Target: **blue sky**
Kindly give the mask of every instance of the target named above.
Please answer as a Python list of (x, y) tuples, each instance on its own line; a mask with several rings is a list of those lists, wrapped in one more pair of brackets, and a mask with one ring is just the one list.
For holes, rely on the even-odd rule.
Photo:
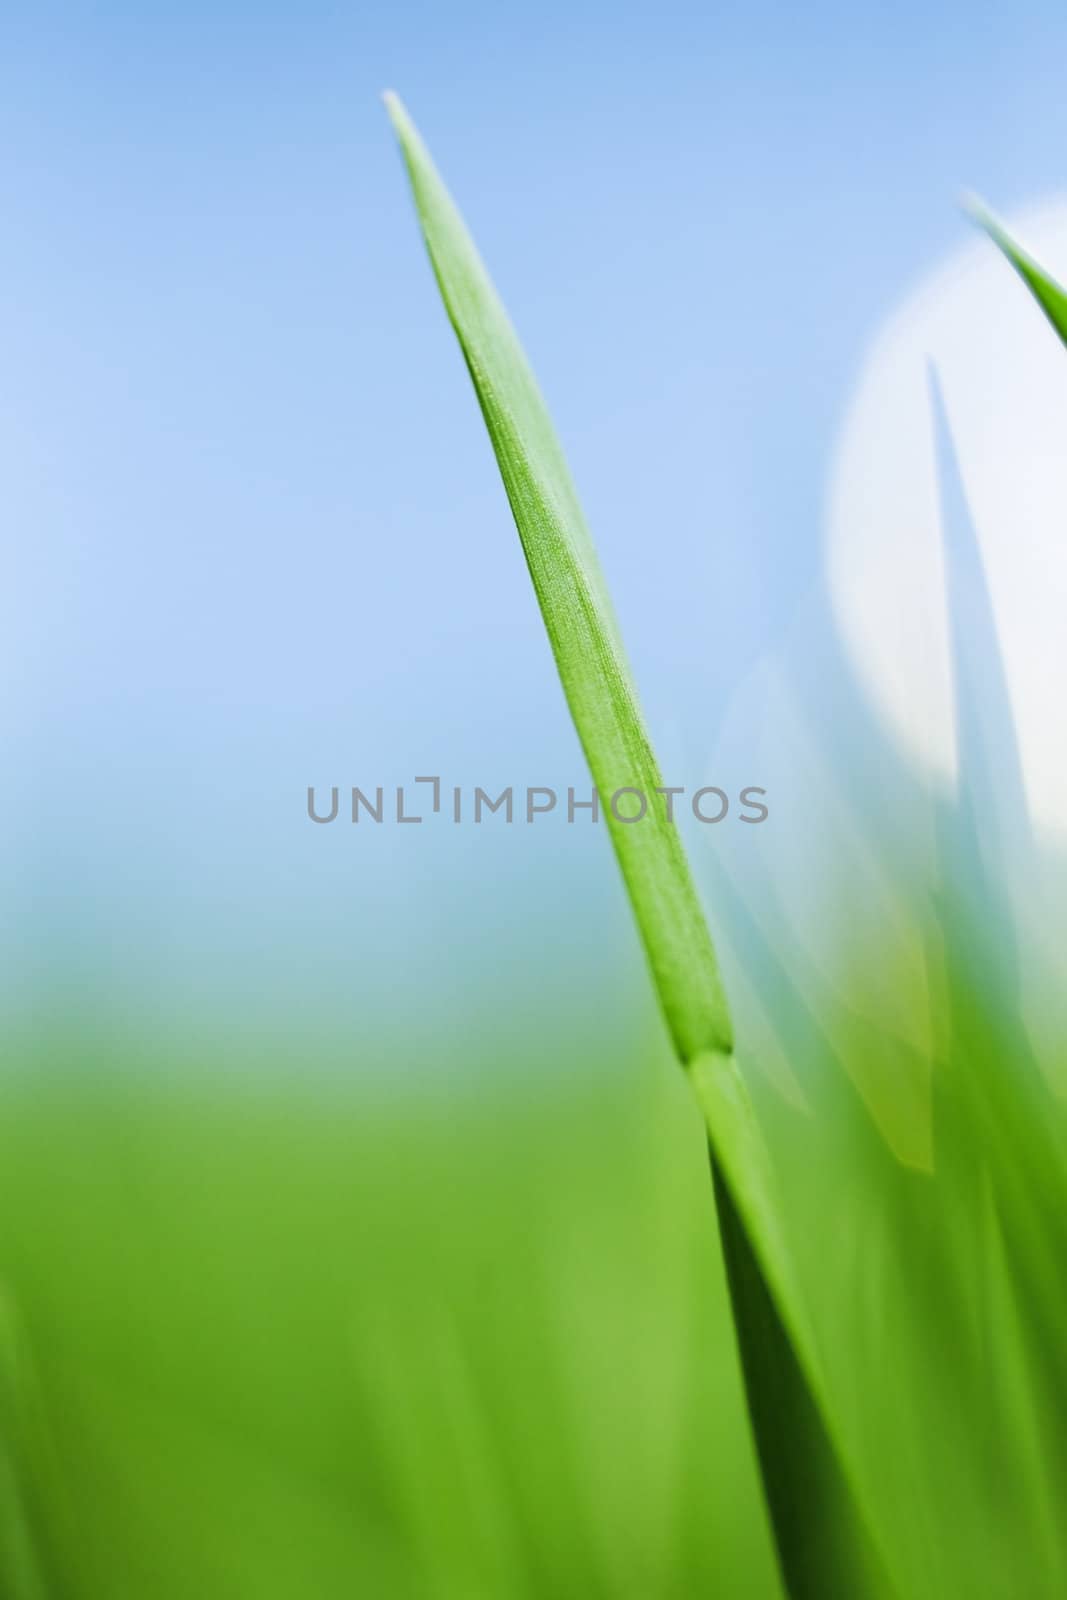
[[(77, 954), (92, 985), (242, 1006), (266, 991), (297, 1009), (328, 993), (356, 1013), (398, 1003), (413, 971), (464, 1000), (478, 965), (542, 940), (578, 880), (588, 896), (591, 936), (572, 932), (576, 952), (610, 929), (604, 969), (626, 944), (606, 842), (530, 833), (488, 846), (459, 831), (418, 838), (310, 830), (302, 814), (306, 783), (387, 782), (430, 767), (471, 782), (580, 780), (582, 772), (490, 455), (423, 257), (379, 92), (401, 92), (467, 216), (547, 392), (604, 559), (655, 735), (689, 775), (712, 745), (729, 699), (819, 579), (827, 454), (864, 350), (892, 304), (963, 234), (955, 198), (974, 187), (1004, 210), (1065, 185), (1067, 18), (1059, 6), (498, 6), (218, 5), (9, 6), (0, 69), (0, 448), (7, 554), (1, 624), (16, 687), (5, 735), (15, 774), (5, 867), (13, 885), (10, 933), (38, 978)], [(467, 955), (447, 954), (462, 929)]]

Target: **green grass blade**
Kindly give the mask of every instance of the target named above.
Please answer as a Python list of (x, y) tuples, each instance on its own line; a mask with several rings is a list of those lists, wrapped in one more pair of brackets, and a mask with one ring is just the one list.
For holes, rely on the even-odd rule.
[(66, 1590), (59, 1577), (54, 1526), (62, 1499), (43, 1416), (39, 1390), (30, 1364), (25, 1335), (6, 1284), (0, 1284), (0, 1594), (7, 1600), (54, 1600)]
[(1067, 345), (1067, 293), (1013, 238), (1003, 225), (979, 200), (969, 200), (966, 207), (973, 218), (999, 248), (1030, 290), (1041, 309), (1062, 341)]
[(601, 572), (560, 448), (533, 375), (473, 245), (412, 124), (397, 101), (390, 96), (389, 107), (405, 157), (422, 226), (444, 302), (466, 358), (515, 519), (562, 683), (605, 813), (670, 1030), (683, 1061), (702, 1051), (732, 1048), (731, 1026), (712, 945), (685, 863), (678, 835), (661, 806), (640, 824), (620, 823), (607, 806), (608, 798), (622, 788), (636, 788), (649, 797), (663, 784), (644, 729)]
[(386, 101), (404, 156), (421, 227), (443, 300), (467, 363), (508, 496), (569, 708), (597, 788), (660, 1001), (679, 1059), (689, 1071), (707, 1123), (735, 1319), (757, 1447), (783, 1573), (794, 1600), (822, 1600), (831, 1592), (855, 1598), (890, 1593), (844, 1468), (807, 1330), (778, 1231), (769, 1165), (733, 1054), (732, 1027), (711, 941), (676, 827), (654, 803), (640, 823), (620, 823), (607, 801), (620, 789), (635, 789), (651, 799), (662, 782), (642, 718), (600, 569), (555, 432), (524, 354), (456, 208), (404, 108), (392, 94)]

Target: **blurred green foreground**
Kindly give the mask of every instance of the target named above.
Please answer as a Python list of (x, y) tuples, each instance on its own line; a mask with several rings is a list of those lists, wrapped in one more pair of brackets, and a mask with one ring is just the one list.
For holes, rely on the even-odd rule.
[[(628, 1048), (609, 1059), (554, 1013), (532, 1030), (478, 1023), (512, 1044), (491, 1058), (444, 1039), (432, 1059), (308, 1038), (305, 1046), (163, 1045), (30, 1039), (0, 1076), (0, 1600), (296, 1600), (366, 1595), (391, 1600), (690, 1600), (781, 1600), (750, 1439), (718, 1251), (703, 1129), (688, 1083), (638, 1014)], [(830, 1025), (775, 996), (801, 1090), (785, 1095), (746, 1062), (774, 1162), (779, 1210), (812, 1324), (839, 1437), (903, 1600), (1059, 1600), (1067, 1591), (1064, 1263), (1067, 1259), (1067, 1052), (1033, 1058), (1006, 985), (1012, 966), (1000, 944), (979, 945), (961, 924), (933, 997), (927, 1146), (900, 1160), (854, 1086), (873, 1063), (902, 1081), (915, 1044), (847, 1009)]]
[(0, 1083), (0, 1589), (3, 1600), (228, 1600), (348, 1596), (419, 1597), (774, 1596), (779, 1593), (747, 1433), (717, 1249), (701, 1126), (682, 1077), (665, 1062), (522, 1065), (426, 1096), (425, 1081), (383, 1097), (289, 1063), (250, 1058), (220, 1075), (205, 1061), (157, 1060), (82, 1044), (31, 1048)]

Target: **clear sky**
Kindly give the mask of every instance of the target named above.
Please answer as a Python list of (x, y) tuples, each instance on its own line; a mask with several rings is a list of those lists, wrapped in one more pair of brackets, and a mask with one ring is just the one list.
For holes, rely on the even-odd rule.
[(468, 832), (314, 830), (303, 815), (306, 784), (383, 784), (431, 770), (464, 783), (581, 781), (583, 774), (477, 411), (427, 270), (379, 93), (395, 87), (417, 120), (469, 221), (548, 395), (597, 539), (663, 760), (685, 783), (706, 759), (735, 690), (820, 580), (827, 459), (866, 348), (897, 300), (964, 235), (956, 197), (973, 187), (1007, 211), (1067, 182), (1067, 15), (1057, 3), (610, 5), (193, 4), (8, 5), (0, 50), (0, 484), (5, 553), (0, 625), (14, 690), (7, 707), (6, 943), (22, 948), (15, 981), (50, 980), (65, 965), (144, 1004), (307, 1005), (327, 993), (354, 1015), (397, 1004), (415, 973), (463, 997), (475, 974), (554, 923), (576, 880), (587, 889), (592, 930), (619, 927), (608, 843), (545, 828), (490, 842)]

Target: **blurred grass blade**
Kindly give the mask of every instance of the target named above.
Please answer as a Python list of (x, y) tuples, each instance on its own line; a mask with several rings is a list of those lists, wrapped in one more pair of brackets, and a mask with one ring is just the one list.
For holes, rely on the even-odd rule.
[(979, 200), (971, 199), (967, 203), (968, 212), (998, 247), (1026, 284), (1050, 323), (1062, 341), (1067, 345), (1067, 292), (1017, 243), (999, 220)]
[[(416, 130), (395, 95), (385, 98), (402, 149), (424, 237), (443, 300), (465, 357), (509, 499), (568, 705), (594, 779), (676, 1053), (691, 1075), (707, 1124), (733, 1308), (760, 1463), (783, 1574), (794, 1600), (823, 1600), (831, 1592), (855, 1599), (891, 1593), (849, 1482), (777, 1224), (768, 1162), (733, 1054), (732, 1028), (713, 948), (677, 830), (653, 799), (662, 781), (649, 743), (601, 572), (555, 432), (529, 366), (467, 231)], [(618, 790), (637, 790), (651, 802), (640, 824), (619, 822), (608, 802)]]
[(49, 1512), (54, 1519), (61, 1503), (43, 1419), (40, 1398), (30, 1365), (26, 1342), (8, 1287), (0, 1283), (0, 1595), (5, 1600), (57, 1600), (62, 1591), (49, 1538)]

